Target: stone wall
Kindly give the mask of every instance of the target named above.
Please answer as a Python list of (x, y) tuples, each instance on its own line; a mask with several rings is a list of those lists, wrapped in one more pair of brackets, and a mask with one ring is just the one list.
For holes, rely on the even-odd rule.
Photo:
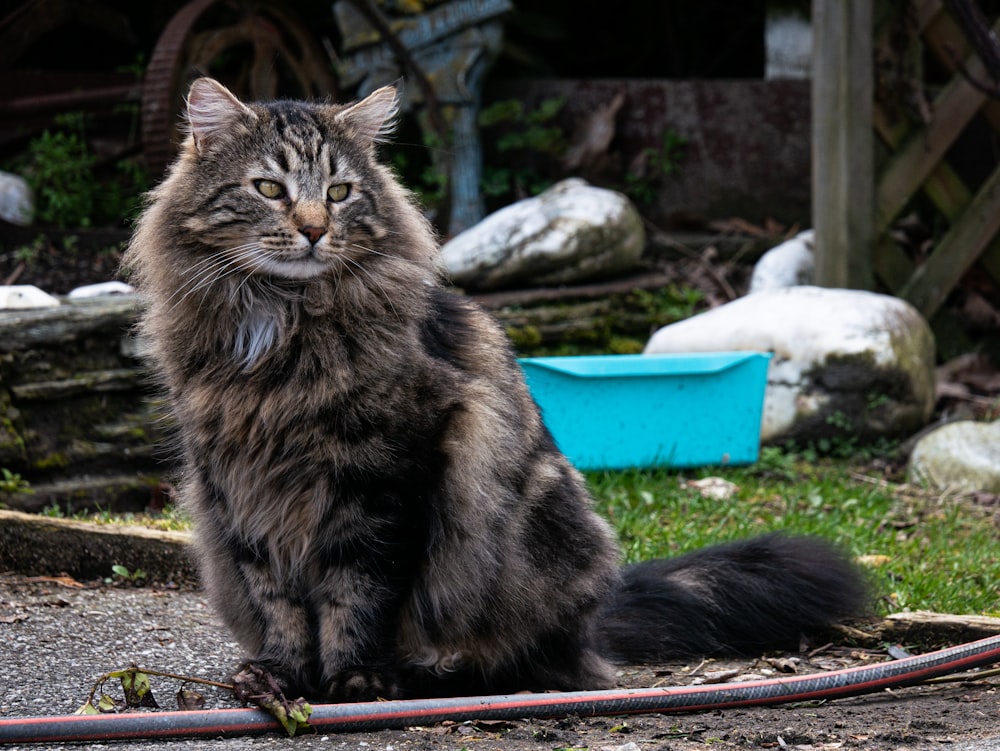
[(81, 301), (65, 301), (57, 308), (0, 312), (0, 468), (19, 475), (30, 484), (30, 492), (0, 492), (0, 503), (19, 510), (38, 511), (57, 503), (67, 511), (110, 507), (120, 511), (141, 510), (158, 498), (161, 479), (172, 468), (166, 444), (167, 432), (149, 376), (138, 361), (133, 328), (140, 302), (133, 296)]

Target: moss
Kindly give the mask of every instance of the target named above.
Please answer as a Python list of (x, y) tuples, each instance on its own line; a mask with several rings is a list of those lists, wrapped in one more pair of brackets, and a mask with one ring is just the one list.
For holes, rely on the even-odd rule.
[(507, 327), (506, 332), (516, 349), (523, 351), (540, 346), (542, 342), (542, 338), (541, 333), (537, 327), (530, 325), (518, 327), (514, 326)]
[(39, 471), (64, 468), (69, 465), (69, 460), (65, 453), (59, 452), (52, 452), (32, 462), (32, 468)]
[(9, 392), (4, 389), (0, 389), (0, 460), (8, 464), (16, 464), (26, 460), (26, 446), (21, 423), (21, 415), (19, 410), (13, 406)]

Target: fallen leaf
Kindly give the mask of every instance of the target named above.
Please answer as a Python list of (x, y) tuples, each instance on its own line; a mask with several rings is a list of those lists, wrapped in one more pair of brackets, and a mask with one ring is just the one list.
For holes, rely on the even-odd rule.
[(709, 477), (698, 480), (694, 480), (686, 481), (682, 486), (697, 490), (702, 497), (718, 500), (727, 500), (731, 498), (739, 491), (739, 487), (735, 484), (720, 477)]
[(783, 657), (781, 658), (767, 658), (766, 662), (777, 670), (784, 673), (796, 673), (801, 662), (800, 658), (794, 657)]
[(178, 709), (186, 711), (197, 710), (202, 710), (205, 706), (205, 697), (198, 692), (188, 689), (179, 689), (176, 695), (176, 700)]
[(124, 704), (115, 700), (114, 698), (106, 694), (102, 694), (99, 700), (96, 708), (99, 713), (112, 713), (117, 712), (120, 708), (124, 708)]
[(890, 556), (878, 554), (859, 555), (856, 560), (859, 564), (872, 567), (877, 567), (886, 565), (892, 561)]
[(76, 715), (89, 715), (98, 714), (100, 710), (96, 709), (88, 698), (88, 701), (73, 713)]
[(121, 682), (125, 697), (126, 706), (130, 708), (144, 707), (149, 708), (159, 708), (153, 696), (148, 675), (135, 668), (129, 668), (112, 677), (120, 677)]

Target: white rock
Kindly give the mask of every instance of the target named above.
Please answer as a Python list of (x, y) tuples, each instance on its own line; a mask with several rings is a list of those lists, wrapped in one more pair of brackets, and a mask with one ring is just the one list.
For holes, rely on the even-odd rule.
[(538, 196), (523, 200), (499, 210), (445, 244), (442, 249), (442, 262), (455, 285), (472, 289), (489, 289), (518, 285), (566, 284), (627, 271), (636, 265), (643, 251), (645, 236), (641, 217), (631, 202), (623, 194), (589, 185), (579, 178), (570, 178), (559, 183)]
[(908, 468), (908, 479), (912, 482), (923, 484), (937, 490), (964, 492), (983, 491), (991, 493), (1000, 493), (1000, 420), (992, 422), (959, 421), (947, 424), (930, 432), (918, 441), (910, 457)]
[(0, 171), (0, 217), (8, 222), (23, 226), (30, 225), (33, 219), (34, 211), (34, 199), (32, 190), (25, 179), (15, 174)]
[(79, 299), (121, 294), (130, 294), (135, 291), (133, 287), (121, 281), (110, 281), (86, 285), (75, 288), (68, 293), (68, 297), (72, 299)]
[(33, 285), (11, 285), (7, 286), (0, 286), (0, 310), (25, 309), (53, 307), (57, 307), (61, 304), (58, 299), (46, 293)]
[(765, 252), (754, 266), (749, 287), (749, 293), (755, 293), (767, 290), (811, 284), (814, 280), (815, 264), (815, 234), (813, 230), (807, 230)]
[(861, 291), (802, 286), (762, 292), (747, 296), (694, 317), (658, 330), (646, 345), (645, 353), (700, 351), (752, 350), (772, 352), (764, 405), (761, 438), (766, 442), (837, 437), (848, 439), (911, 434), (926, 424), (934, 405), (934, 339), (928, 325), (913, 307), (896, 297)]

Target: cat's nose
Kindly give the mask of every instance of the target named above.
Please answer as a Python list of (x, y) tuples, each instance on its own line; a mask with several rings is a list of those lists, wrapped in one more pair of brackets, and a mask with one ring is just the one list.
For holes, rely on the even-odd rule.
[(299, 232), (307, 238), (311, 244), (315, 245), (325, 233), (325, 229), (318, 226), (309, 225), (309, 226), (300, 227)]

